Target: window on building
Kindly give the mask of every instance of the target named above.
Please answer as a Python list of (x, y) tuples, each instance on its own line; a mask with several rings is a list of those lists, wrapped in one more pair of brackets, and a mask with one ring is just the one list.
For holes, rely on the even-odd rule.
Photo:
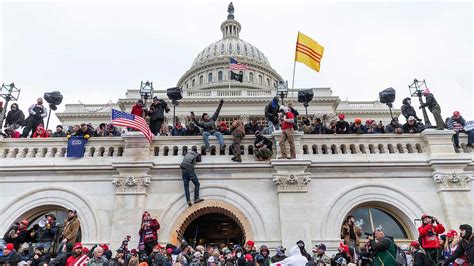
[(259, 84), (263, 84), (263, 77), (264, 76), (260, 75), (258, 77), (258, 82)]
[(390, 214), (387, 210), (376, 207), (359, 207), (348, 213), (354, 216), (357, 224), (361, 224), (362, 232), (373, 232), (377, 227), (382, 227), (385, 234), (393, 237), (396, 239), (408, 239), (408, 235), (401, 221), (398, 220), (394, 215)]
[(208, 75), (208, 82), (212, 82), (213, 80), (213, 75), (214, 74), (210, 73)]
[(199, 85), (202, 85), (203, 83), (203, 78), (202, 74), (199, 78)]
[(270, 80), (271, 79), (267, 78), (267, 86), (270, 87)]
[(187, 81), (186, 85), (186, 88), (189, 88), (189, 83)]
[(195, 87), (195, 79), (193, 79), (192, 82), (192, 87)]
[(252, 82), (254, 81), (254, 74), (253, 73), (249, 73), (249, 81)]
[(218, 81), (222, 81), (223, 79), (223, 73), (224, 72), (220, 71), (218, 73)]

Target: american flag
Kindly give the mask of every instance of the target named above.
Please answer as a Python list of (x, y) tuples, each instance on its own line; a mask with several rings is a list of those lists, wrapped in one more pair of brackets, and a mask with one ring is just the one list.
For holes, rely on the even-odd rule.
[(244, 70), (249, 69), (249, 66), (246, 64), (239, 63), (238, 61), (232, 58), (230, 58), (230, 70), (240, 71)]
[(132, 114), (119, 111), (115, 109), (112, 109), (112, 124), (116, 126), (121, 126), (138, 130), (143, 133), (150, 143), (152, 141), (153, 137), (153, 135), (149, 127), (144, 118)]

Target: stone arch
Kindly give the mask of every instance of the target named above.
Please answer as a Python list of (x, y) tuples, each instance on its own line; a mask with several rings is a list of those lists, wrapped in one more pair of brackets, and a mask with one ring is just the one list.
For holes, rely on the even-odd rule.
[(57, 187), (43, 187), (26, 193), (17, 197), (4, 206), (6, 207), (0, 210), (0, 233), (3, 235), (15, 221), (34, 216), (34, 214), (44, 210), (49, 206), (60, 207), (67, 209), (73, 209), (77, 210), (78, 217), (81, 223), (82, 242), (88, 244), (97, 243), (100, 238), (100, 228), (97, 216), (93, 209), (91, 204), (78, 193), (69, 189)]
[(378, 205), (383, 207), (399, 218), (405, 226), (409, 237), (413, 237), (417, 235), (417, 229), (413, 221), (423, 212), (422, 208), (416, 203), (416, 201), (403, 192), (388, 186), (380, 184), (360, 184), (345, 191), (339, 194), (328, 206), (330, 206), (324, 214), (321, 228), (321, 232), (322, 239), (339, 239), (340, 235), (340, 226), (343, 222), (347, 214), (356, 207), (366, 204)]
[(206, 200), (189, 208), (183, 195), (180, 195), (173, 199), (169, 205), (165, 207), (165, 211), (160, 218), (160, 224), (165, 225), (159, 232), (159, 237), (160, 241), (169, 242), (177, 240), (177, 232), (185, 222), (191, 223), (194, 219), (206, 213), (212, 212), (216, 210), (220, 213), (225, 214), (232, 218), (242, 229), (247, 239), (259, 240), (260, 239), (265, 239), (266, 233), (265, 227), (263, 224), (263, 216), (260, 210), (256, 209), (258, 205), (245, 195), (233, 189), (216, 185), (210, 186), (202, 186), (199, 193)]
[(212, 213), (216, 213), (223, 214), (229, 217), (237, 223), (241, 229), (244, 235), (244, 239), (254, 239), (252, 228), (249, 221), (241, 211), (236, 207), (226, 202), (219, 200), (207, 200), (202, 203), (194, 205), (188, 208), (182, 213), (180, 214), (175, 223), (171, 232), (170, 241), (172, 243), (179, 243), (179, 242), (187, 227), (196, 219), (206, 214)]

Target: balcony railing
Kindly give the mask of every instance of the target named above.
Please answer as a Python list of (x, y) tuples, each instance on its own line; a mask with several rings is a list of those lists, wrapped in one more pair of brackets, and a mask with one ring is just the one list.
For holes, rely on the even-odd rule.
[[(299, 157), (308, 159), (349, 155), (354, 156), (394, 156), (407, 155), (411, 154), (420, 156), (430, 153), (430, 144), (419, 134), (405, 134), (399, 135), (387, 134), (365, 135), (309, 135), (295, 134), (296, 153)], [(184, 155), (187, 151), (192, 149), (201, 152), (204, 156), (219, 157), (232, 155), (231, 145), (232, 141), (232, 136), (224, 136), (227, 147), (224, 151), (220, 151), (216, 138), (210, 137), (211, 151), (206, 154), (201, 136), (171, 136), (167, 137), (160, 136), (151, 143), (148, 151), (142, 151), (150, 158), (178, 157)], [(35, 139), (0, 139), (0, 159), (57, 158), (66, 158), (67, 139), (63, 138), (52, 138), (44, 139), (39, 138)], [(126, 157), (125, 152), (127, 148), (126, 137), (92, 137), (88, 142), (85, 148), (84, 158), (91, 158), (100, 157), (109, 158)], [(254, 156), (254, 148), (253, 144), (255, 139), (253, 136), (248, 136), (243, 139), (241, 146), (243, 156), (249, 159)], [(451, 153), (474, 153), (471, 148), (466, 147), (467, 139), (464, 135), (460, 137), (461, 149), (449, 149), (450, 142), (449, 135), (445, 135), (445, 145)], [(279, 136), (277, 132), (274, 136), (268, 136), (274, 142), (274, 156), (279, 148), (278, 144)]]

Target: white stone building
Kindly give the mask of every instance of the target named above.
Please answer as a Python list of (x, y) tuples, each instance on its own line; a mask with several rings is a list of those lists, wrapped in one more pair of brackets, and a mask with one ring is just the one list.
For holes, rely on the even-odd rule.
[[(454, 150), (450, 131), (425, 130), (422, 134), (400, 135), (384, 134), (370, 135), (296, 135), (297, 159), (256, 162), (253, 155), (253, 136), (248, 136), (243, 140), (244, 152), (242, 164), (230, 161), (229, 148), (222, 154), (205, 155), (195, 169), (201, 183), (201, 194), (205, 201), (188, 208), (185, 200), (179, 165), (186, 150), (203, 146), (202, 137), (159, 137), (149, 144), (141, 134), (134, 133), (112, 138), (91, 138), (86, 147), (85, 157), (78, 159), (65, 158), (66, 139), (0, 139), (0, 235), (4, 234), (14, 222), (26, 218), (35, 223), (47, 212), (54, 211), (60, 216), (68, 209), (76, 209), (81, 223), (82, 242), (86, 244), (109, 243), (116, 249), (127, 234), (132, 235), (132, 247), (136, 243), (142, 211), (147, 210), (160, 221), (159, 243), (176, 242), (183, 238), (192, 242), (196, 235), (199, 243), (235, 243), (250, 239), (273, 248), (279, 245), (290, 246), (300, 239), (312, 244), (326, 243), (333, 251), (340, 241), (340, 231), (343, 220), (349, 213), (364, 221), (363, 228), (368, 232), (380, 224), (399, 241), (408, 241), (417, 237), (417, 221), (424, 212), (434, 215), (448, 228), (456, 228), (462, 223), (471, 223), (474, 219), (474, 201), (472, 189), (474, 154), (465, 145), (467, 140), (462, 138), (462, 149)], [(240, 24), (231, 17), (221, 25), (224, 38), (204, 49), (196, 58), (191, 68), (177, 81), (184, 89), (184, 98), (176, 110), (178, 118), (186, 121), (186, 115), (192, 110), (198, 113), (213, 112), (219, 99), (225, 98), (221, 116), (229, 119), (236, 115), (263, 118), (263, 108), (275, 94), (274, 82), (282, 79), (261, 52), (250, 44), (239, 39)], [(389, 121), (388, 110), (385, 105), (375, 102), (345, 102), (332, 95), (330, 88), (314, 88), (315, 96), (309, 108), (310, 115), (333, 117), (339, 113), (345, 113), (349, 121), (356, 117)], [(110, 120), (110, 107), (94, 112), (100, 106), (82, 105), (67, 105), (66, 112), (57, 115), (66, 126), (89, 121), (96, 125)], [(251, 70), (245, 73), (244, 82), (229, 85), (227, 63), (230, 55), (249, 65)], [(128, 110), (139, 97), (138, 90), (129, 90), (124, 98), (111, 106)], [(277, 142), (280, 132), (275, 132), (270, 138)], [(290, 92), (289, 98), (295, 100), (295, 92)], [(226, 136), (225, 141), (229, 145), (232, 139)], [(211, 144), (216, 147), (216, 140), (212, 137)]]

